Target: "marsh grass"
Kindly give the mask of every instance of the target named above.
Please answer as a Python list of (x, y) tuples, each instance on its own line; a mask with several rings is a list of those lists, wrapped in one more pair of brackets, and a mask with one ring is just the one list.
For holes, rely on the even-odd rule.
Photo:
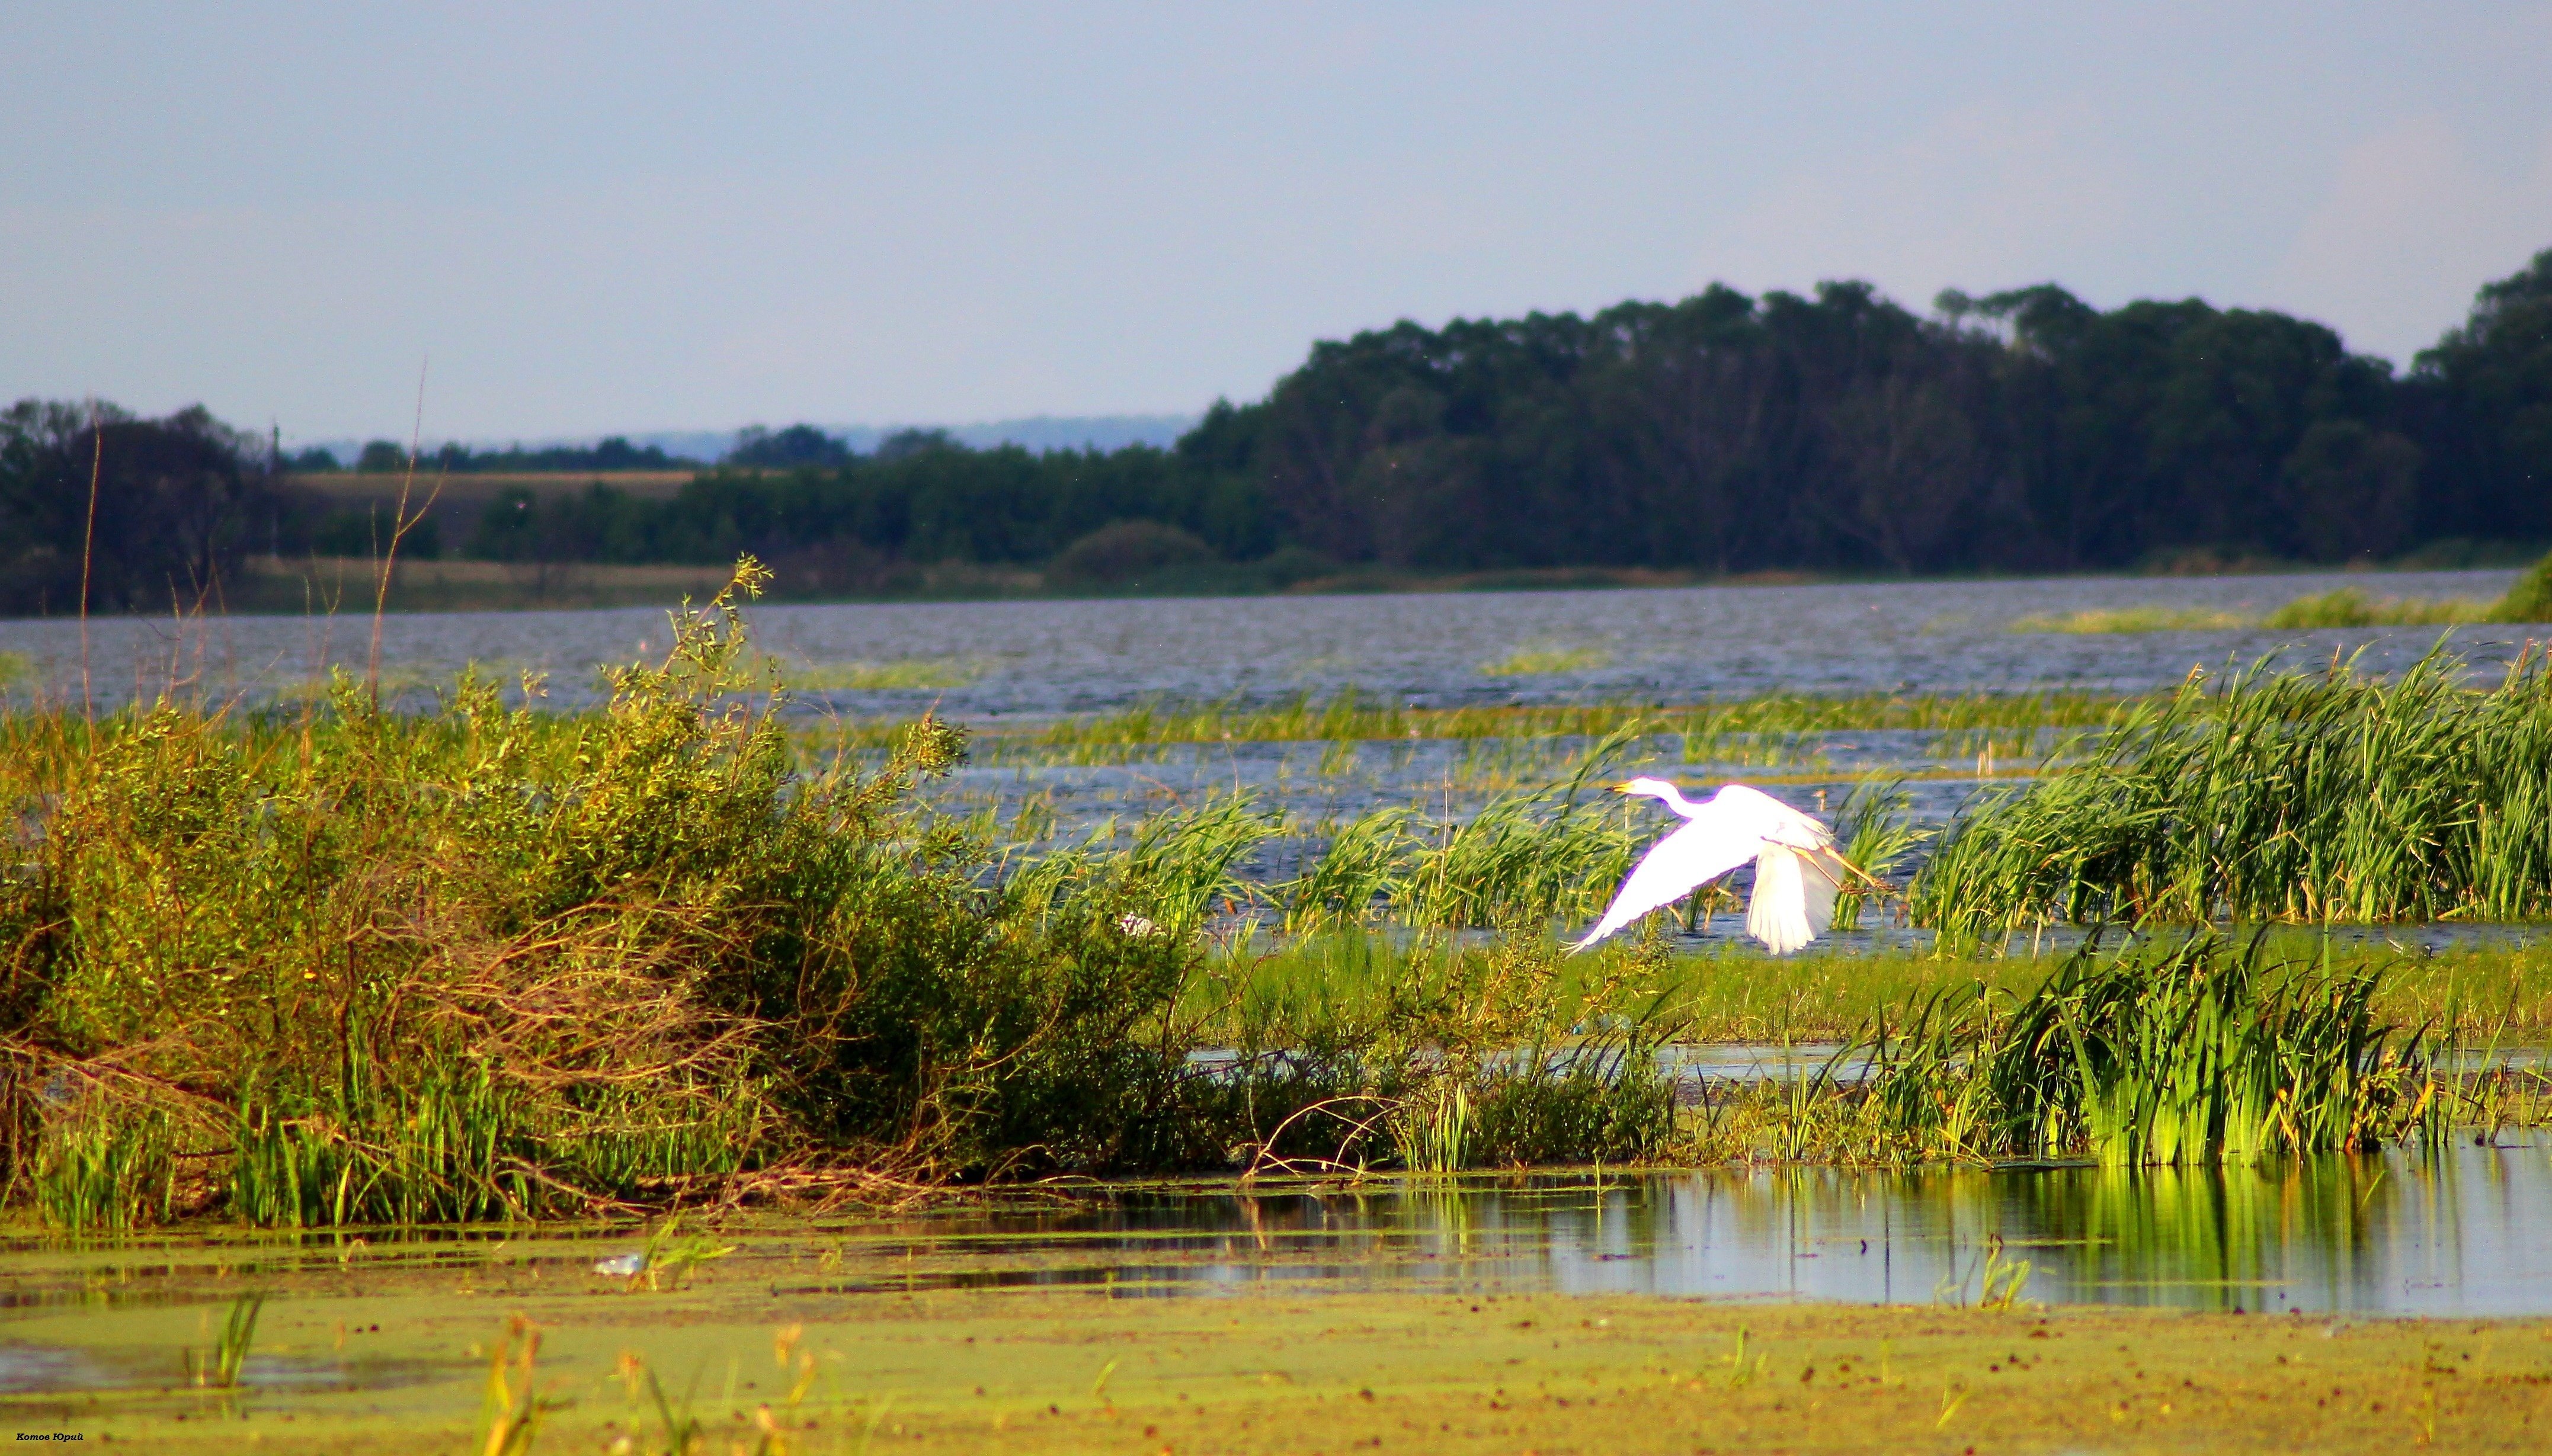
[(1195, 1030), (1225, 1043), (1229, 1060), (1203, 1089), (1230, 1104), (1251, 1104), (1260, 1134), (1246, 1148), (1251, 1172), (1358, 1173), (1376, 1167), (1431, 1173), (1562, 1162), (1640, 1162), (1656, 1156), (1674, 1133), (1673, 1090), (1659, 1071), (1655, 1048), (1678, 1031), (1649, 985), (1662, 958), (1656, 946), (1599, 967), (1570, 967), (1549, 939), (1512, 920), (1497, 935), (1474, 941), (1426, 936), (1406, 943), (1352, 931), (1323, 938), (1279, 969), (1245, 956), (1225, 963), (1197, 992)]
[(2102, 634), (2174, 631), (2309, 630), (2414, 626), (2447, 626), (2552, 620), (2552, 561), (2540, 564), (2497, 602), (2463, 598), (2375, 597), (2355, 585), (2296, 598), (2264, 615), (2205, 608), (2180, 608), (2152, 605), (2028, 616), (2012, 621), (2006, 630), (2017, 633)]
[(2015, 620), (2005, 629), (2013, 633), (2090, 635), (2184, 631), (2228, 631), (2259, 626), (2258, 618), (2221, 610), (2202, 608), (2176, 608), (2155, 605), (2105, 609), (2085, 609), (2060, 614), (2027, 616)]
[(2476, 600), (2436, 598), (2373, 598), (2357, 587), (2343, 587), (2324, 594), (2293, 599), (2270, 614), (2261, 625), (2273, 630), (2347, 628), (2374, 626), (2445, 626), (2496, 621), (2493, 604)]
[[(1109, 762), (1108, 756), (1180, 745), (1231, 742), (1314, 742), (1340, 744), (1416, 739), (1462, 740), (1603, 739), (1636, 721), (1655, 736), (1681, 738), (1691, 761), (1715, 743), (1742, 735), (1788, 735), (1859, 730), (1918, 730), (1941, 734), (2097, 727), (2132, 701), (2105, 694), (2069, 692), (1813, 696), (1783, 693), (1723, 702), (1668, 706), (1630, 702), (1422, 708), (1397, 704), (1349, 689), (1323, 700), (1305, 692), (1261, 707), (1235, 700), (1196, 705), (1154, 700), (1115, 713), (1078, 717), (1015, 731), (983, 724), (978, 742), (993, 755), (1027, 748), (1077, 757), (1056, 761)], [(890, 741), (896, 725), (871, 723), (850, 726), (849, 747), (878, 749)]]
[(2394, 679), (2362, 675), (2339, 659), (2323, 674), (2276, 673), (2267, 659), (2212, 685), (2194, 673), (2177, 693), (2129, 712), (2064, 769), (1980, 801), (1948, 829), (1911, 892), (1914, 923), (1936, 926), (1957, 946), (2033, 924), (2154, 917), (2197, 924), (2218, 919), (2310, 921), (2530, 920), (2552, 913), (2552, 675), (2540, 650), (2524, 651), (2493, 688), (2467, 688), (2463, 662), (2440, 648)]
[[(1107, 884), (1030, 910), (986, 883), (990, 846), (922, 810), (913, 787), (963, 758), (964, 735), (929, 718), (905, 727), (884, 759), (796, 778), (776, 694), (751, 678), (739, 602), (761, 579), (748, 562), (728, 593), (679, 618), (664, 661), (617, 671), (607, 710), (563, 717), (503, 703), (497, 685), (468, 675), (429, 713), (393, 714), (342, 676), (325, 703), (270, 715), (167, 705), (117, 719), (12, 714), (0, 736), (0, 778), (30, 834), (0, 881), (0, 943), (12, 948), (0, 1000), (0, 1130), (8, 1195), (59, 1222), (98, 1227), (213, 1212), (264, 1223), (310, 1225), (505, 1218), (755, 1196), (756, 1189), (887, 1189), (1016, 1165), (1106, 1167), (1163, 1072), (1164, 1050), (1136, 1033), (1159, 1019), (1194, 958), (1189, 939), (1117, 932), (1126, 887)], [(1147, 903), (1200, 899), (1194, 877), (1162, 884)]]
[(2206, 933), (2170, 944), (2137, 943), (2111, 955), (2089, 942), (2027, 996), (1937, 995), (1912, 1007), (1892, 1030), (1881, 1021), (1867, 1037), (1877, 1061), (1867, 1095), (1882, 1127), (1923, 1154), (1972, 1159), (2092, 1157), (2111, 1165), (2209, 1163), (2270, 1155), (2369, 1150), (2426, 1131), (2439, 1082), (2421, 1032), (2402, 1033), (2374, 1011), (2380, 971), (2270, 962), (2258, 937), (2239, 950)]
[(956, 688), (970, 685), (990, 671), (992, 664), (980, 659), (947, 657), (899, 659), (876, 662), (817, 662), (784, 660), (777, 670), (792, 688), (802, 691), (873, 691)]
[(1610, 665), (1612, 654), (1599, 647), (1542, 643), (1520, 647), (1505, 657), (1482, 665), (1479, 670), (1484, 676), (1498, 677), (1564, 675), (1594, 671)]
[(2552, 554), (2548, 554), (2526, 572), (2493, 608), (2492, 620), (2514, 624), (2552, 622)]

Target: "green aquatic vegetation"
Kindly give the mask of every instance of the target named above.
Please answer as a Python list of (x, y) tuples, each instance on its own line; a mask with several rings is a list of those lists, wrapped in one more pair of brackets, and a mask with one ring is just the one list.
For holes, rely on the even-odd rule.
[(429, 713), (380, 711), (362, 682), (339, 677), (327, 702), (294, 713), (240, 717), (168, 706), (100, 722), (13, 715), (0, 739), (0, 784), (45, 830), (0, 880), (0, 934), (15, 951), (0, 1019), (0, 1141), (6, 1188), (60, 1220), (92, 1226), (212, 1212), (263, 1222), (305, 1225), (530, 1216), (778, 1187), (951, 1176), (1031, 1155), (1054, 1167), (1105, 1165), (1175, 1055), (1141, 1034), (1171, 1002), (1194, 955), (1187, 938), (1124, 934), (1117, 916), (1209, 892), (1163, 839), (1125, 884), (1032, 914), (988, 881), (989, 845), (928, 815), (913, 788), (963, 758), (964, 734), (928, 718), (904, 729), (887, 756), (798, 777), (776, 697), (752, 698), (738, 598), (760, 582), (748, 562), (732, 593), (681, 618), (663, 662), (619, 671), (608, 708), (571, 718), (512, 708), (470, 674)]
[(1483, 676), (1495, 677), (1563, 675), (1593, 671), (1608, 666), (1613, 656), (1606, 650), (1591, 646), (1556, 644), (1530, 644), (1519, 648), (1504, 657), (1482, 665), (1479, 670)]
[(479, 1421), (474, 1450), (481, 1456), (528, 1456), (547, 1417), (564, 1404), (538, 1396), (536, 1384), (542, 1329), (520, 1313), (510, 1316), (498, 1338), (492, 1342), (481, 1396)]
[(1963, 945), (2037, 923), (2151, 917), (2197, 923), (2224, 917), (2255, 921), (2529, 920), (2552, 913), (2552, 674), (2542, 653), (2528, 650), (2488, 690), (2465, 687), (2463, 662), (2440, 649), (2392, 680), (2360, 674), (2344, 661), (2319, 674), (2277, 674), (2267, 659), (2212, 685), (2194, 674), (2175, 695), (2132, 711), (2060, 770), (1982, 799), (1950, 826), (1911, 891), (1912, 916)]
[[(1101, 763), (1179, 744), (1233, 742), (1359, 743), (1409, 739), (1465, 740), (1600, 739), (1638, 722), (1659, 737), (1679, 737), (1689, 745), (1708, 745), (1740, 735), (1786, 735), (1859, 730), (1916, 730), (1943, 733), (2100, 726), (2128, 702), (2112, 695), (2081, 692), (1812, 695), (1779, 693), (1723, 702), (1661, 707), (1648, 703), (1479, 705), (1435, 709), (1399, 705), (1348, 689), (1325, 700), (1302, 693), (1261, 708), (1234, 701), (1199, 704), (1148, 701), (1118, 712), (1078, 717), (1014, 731), (998, 724), (974, 725), (989, 762)], [(876, 750), (890, 741), (894, 723), (849, 724), (844, 744)]]
[(1277, 890), (1285, 906), (1282, 930), (1291, 937), (1360, 925), (1403, 892), (1410, 860), (1419, 843), (1416, 810), (1390, 806), (1334, 827), (1324, 850), (1299, 877)]
[(252, 1292), (233, 1300), (224, 1326), (208, 1359), (194, 1369), (195, 1383), (225, 1390), (235, 1388), (247, 1357), (254, 1344), (256, 1331), (266, 1297), (263, 1292)]
[(2360, 587), (2348, 586), (2291, 600), (2265, 615), (2220, 609), (2148, 605), (2028, 616), (2012, 621), (2006, 630), (2018, 633), (2100, 634), (2178, 631), (2291, 630), (2340, 629), (2385, 626), (2447, 626), (2491, 622), (2519, 622), (2552, 617), (2552, 596), (2539, 603), (2527, 595), (2523, 582), (2498, 603), (2459, 598), (2374, 597)]
[(2026, 616), (2012, 621), (2006, 630), (2016, 633), (2092, 635), (2181, 631), (2223, 631), (2244, 629), (2260, 625), (2257, 618), (2233, 612), (2204, 608), (2180, 608), (2155, 605), (2105, 609), (2086, 609), (2058, 614)]
[(1600, 963), (1564, 957), (1547, 939), (1512, 921), (1490, 939), (1393, 938), (1350, 930), (1264, 952), (1228, 949), (1191, 988), (1185, 1009), (1193, 1034), (1228, 1049), (1228, 1068), (1187, 1090), (1198, 1105), (1221, 1105), (1223, 1120), (1247, 1128), (1246, 1167), (1253, 1172), (1359, 1173), (1379, 1167), (1430, 1172), (1566, 1162), (1637, 1162), (1656, 1155), (1671, 1138), (1675, 1119), (1672, 1089), (1657, 1072), (1656, 1049), (1680, 1024), (1658, 1011), (1650, 985), (1657, 957), (1617, 956)]
[(2540, 560), (2490, 609), (2489, 621), (2515, 624), (2552, 622), (2552, 553)]
[(1492, 924), (1507, 916), (1531, 916), (1538, 924), (1554, 916), (1584, 918), (1601, 907), (1631, 866), (1639, 833), (1628, 807), (1609, 803), (1592, 780), (1639, 737), (1643, 724), (1628, 722), (1585, 751), (1570, 774), (1556, 782), (1500, 795), (1467, 819), (1443, 824), (1412, 854), (1403, 884), (1405, 898), (1394, 906), (1395, 917), (1414, 925), (1454, 928)]
[(2492, 620), (2491, 604), (2473, 600), (2416, 598), (2373, 598), (2357, 587), (2342, 587), (2327, 593), (2294, 599), (2271, 614), (2262, 625), (2275, 630), (2467, 624)]
[[(1872, 776), (1859, 782), (1842, 803), (1832, 828), (1847, 860), (1880, 882), (1888, 881), (1906, 859), (1932, 837), (1932, 830), (1917, 827), (1910, 818), (1911, 795), (1905, 790), (1903, 779)], [(1858, 929), (1870, 889), (1858, 881), (1836, 896), (1832, 925), (1843, 930)]]
[(993, 665), (977, 658), (909, 658), (871, 662), (813, 662), (781, 659), (774, 664), (781, 682), (789, 688), (804, 691), (869, 691), (955, 688), (970, 685), (984, 676)]
[(2373, 1011), (2381, 972), (2269, 962), (2258, 938), (2236, 951), (2209, 934), (2167, 945), (2139, 944), (2112, 955), (2088, 943), (2025, 997), (1936, 995), (1910, 1009), (1894, 1028), (1878, 1023), (1867, 1039), (1876, 1062), (1867, 1095), (1882, 1126), (1922, 1155), (1969, 1158), (2089, 1156), (2111, 1165), (2211, 1163), (2259, 1156), (2372, 1149), (2424, 1131), (2438, 1083), (2418, 1035), (2403, 1036)]

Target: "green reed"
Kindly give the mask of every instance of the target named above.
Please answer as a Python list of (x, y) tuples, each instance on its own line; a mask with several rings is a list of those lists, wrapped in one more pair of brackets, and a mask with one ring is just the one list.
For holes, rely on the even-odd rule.
[(2195, 675), (2173, 696), (2136, 709), (2080, 751), (2078, 762), (1983, 800), (1950, 827), (1912, 890), (1913, 917), (1963, 944), (2034, 923), (2129, 918), (2334, 921), (2539, 918), (2552, 911), (2552, 675), (2541, 652), (2524, 652), (2494, 688), (2467, 688), (2461, 660), (2439, 649), (2392, 680), (2360, 674), (2338, 659), (2322, 674), (2274, 673), (2267, 659), (2212, 685)]
[[(1684, 738), (1690, 752), (1735, 735), (1896, 729), (1943, 732), (2098, 726), (2122, 706), (2117, 696), (2079, 692), (1818, 695), (1778, 693), (1723, 702), (1668, 706), (1632, 702), (1415, 708), (1347, 689), (1323, 700), (1305, 692), (1261, 707), (1235, 700), (1197, 704), (1153, 700), (1114, 713), (1068, 719), (1016, 732), (986, 724), (981, 732), (988, 749), (1032, 749), (1048, 753), (1127, 751), (1223, 742), (1365, 742), (1412, 739), (1462, 740), (1559, 738), (1602, 739), (1637, 721), (1655, 734)], [(853, 745), (882, 745), (890, 724), (853, 728)]]
[(2495, 621), (2493, 603), (2475, 600), (2446, 598), (2375, 598), (2357, 587), (2342, 587), (2327, 593), (2290, 600), (2269, 615), (2262, 625), (2273, 630), (2351, 628), (2374, 626), (2445, 626)]
[(2269, 962), (2258, 937), (2237, 951), (2209, 934), (2168, 945), (2140, 944), (2111, 955), (2088, 943), (2027, 996), (1938, 995), (1918, 1004), (1894, 1029), (1880, 1023), (1869, 1040), (1877, 1060), (1868, 1095), (1880, 1123), (1922, 1153), (1969, 1158), (2087, 1156), (2120, 1165), (2207, 1163), (2273, 1154), (2370, 1149), (2422, 1131), (2439, 1088), (2420, 1034), (2404, 1036), (2374, 1013), (2380, 971)]

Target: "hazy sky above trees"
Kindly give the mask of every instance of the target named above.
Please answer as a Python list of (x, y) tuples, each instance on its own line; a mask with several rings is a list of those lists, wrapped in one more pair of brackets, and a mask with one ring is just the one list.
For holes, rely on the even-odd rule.
[(2058, 280), (2096, 304), (2180, 295), (2304, 313), (2399, 364), (2461, 318), (2476, 287), (2552, 244), (2552, 4), (2137, 5), (2096, 17), (2047, 4), (1530, 6), (139, 5), (14, 3), (0, 19), (0, 398), (96, 394), (154, 413), (198, 400), (243, 427), (277, 420), (288, 438), (405, 433), (424, 357), (428, 437), (539, 436), (800, 419), (878, 422), (1198, 409), (1218, 395), (1257, 397), (1318, 339), (1390, 324), (1678, 297), (1718, 278), (1750, 291), (1864, 276), (1918, 309), (1937, 292)]

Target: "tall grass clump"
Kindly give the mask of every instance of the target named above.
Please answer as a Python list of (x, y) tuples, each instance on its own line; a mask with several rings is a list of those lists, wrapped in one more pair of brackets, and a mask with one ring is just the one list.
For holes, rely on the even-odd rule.
[(1561, 1162), (1634, 1162), (1657, 1156), (1676, 1130), (1673, 1088), (1660, 1072), (1656, 1050), (1680, 1025), (1657, 1011), (1662, 949), (1652, 941), (1599, 963), (1564, 962), (1557, 947), (1533, 924), (1510, 918), (1483, 942), (1425, 937), (1404, 944), (1357, 930), (1320, 938), (1279, 977), (1259, 977), (1246, 965), (1203, 1023), (1227, 1041), (1230, 1063), (1188, 1091), (1196, 1106), (1220, 1106), (1217, 1121), (1246, 1132), (1244, 1171), (1337, 1172), (1385, 1167), (1424, 1173)]
[(2530, 569), (2490, 610), (2489, 621), (2515, 624), (2552, 622), (2552, 554), (2548, 554)]
[[(1122, 930), (1124, 884), (1092, 887), (1029, 913), (991, 880), (989, 846), (917, 807), (915, 785), (961, 761), (965, 735), (928, 717), (904, 730), (884, 760), (795, 777), (776, 687), (753, 679), (738, 602), (765, 578), (750, 560), (709, 607), (677, 613), (674, 647), (660, 663), (616, 670), (606, 709), (561, 717), (465, 675), (435, 712), (400, 716), (342, 676), (322, 703), (279, 717), (163, 705), (114, 720), (15, 717), (0, 741), (0, 780), (21, 829), (17, 861), (0, 873), (0, 1173), (9, 1196), (62, 1222), (96, 1226), (211, 1211), (280, 1225), (477, 1219), (1035, 1166), (1102, 1167), (1117, 1156), (1176, 1057), (1148, 1036), (1194, 960), (1187, 939)], [(1213, 884), (1191, 878), (1164, 892), (1193, 900)]]
[(1334, 827), (1324, 849), (1296, 879), (1271, 888), (1290, 933), (1309, 933), (1388, 919), (1428, 929), (1483, 927), (1510, 919), (1540, 922), (1558, 916), (1582, 918), (1601, 907), (1630, 867), (1641, 831), (1624, 809), (1610, 801), (1592, 779), (1641, 738), (1644, 725), (1633, 719), (1586, 749), (1563, 778), (1503, 792), (1468, 816), (1429, 820), (1410, 808), (1387, 807)]
[(2375, 1148), (2418, 1130), (2440, 1092), (2417, 1035), (2401, 1038), (2373, 1014), (2379, 973), (2270, 963), (2257, 936), (2238, 952), (2202, 933), (2166, 945), (2148, 942), (2111, 955), (2088, 943), (2029, 995), (1932, 996), (1894, 1031), (1878, 1030), (1869, 1102), (1878, 1122), (1919, 1154), (1982, 1159), (2091, 1157), (2110, 1165), (2214, 1163), (2262, 1156)]
[(2372, 626), (2427, 626), (2467, 624), (2492, 620), (2492, 606), (2486, 602), (2447, 598), (2373, 598), (2356, 587), (2341, 587), (2330, 592), (2289, 601), (2269, 616), (2263, 625), (2274, 630), (2352, 628)]
[(2494, 687), (2467, 687), (2463, 661), (2439, 648), (2392, 681), (2339, 663), (2319, 674), (2277, 673), (2267, 659), (2210, 686), (2194, 674), (2175, 694), (2129, 713), (2068, 765), (1982, 801), (1952, 824), (1911, 890), (1914, 923), (1938, 927), (1954, 944), (2034, 924), (2118, 919), (2350, 921), (2539, 918), (2552, 911), (2552, 676), (2540, 651), (2523, 652)]

